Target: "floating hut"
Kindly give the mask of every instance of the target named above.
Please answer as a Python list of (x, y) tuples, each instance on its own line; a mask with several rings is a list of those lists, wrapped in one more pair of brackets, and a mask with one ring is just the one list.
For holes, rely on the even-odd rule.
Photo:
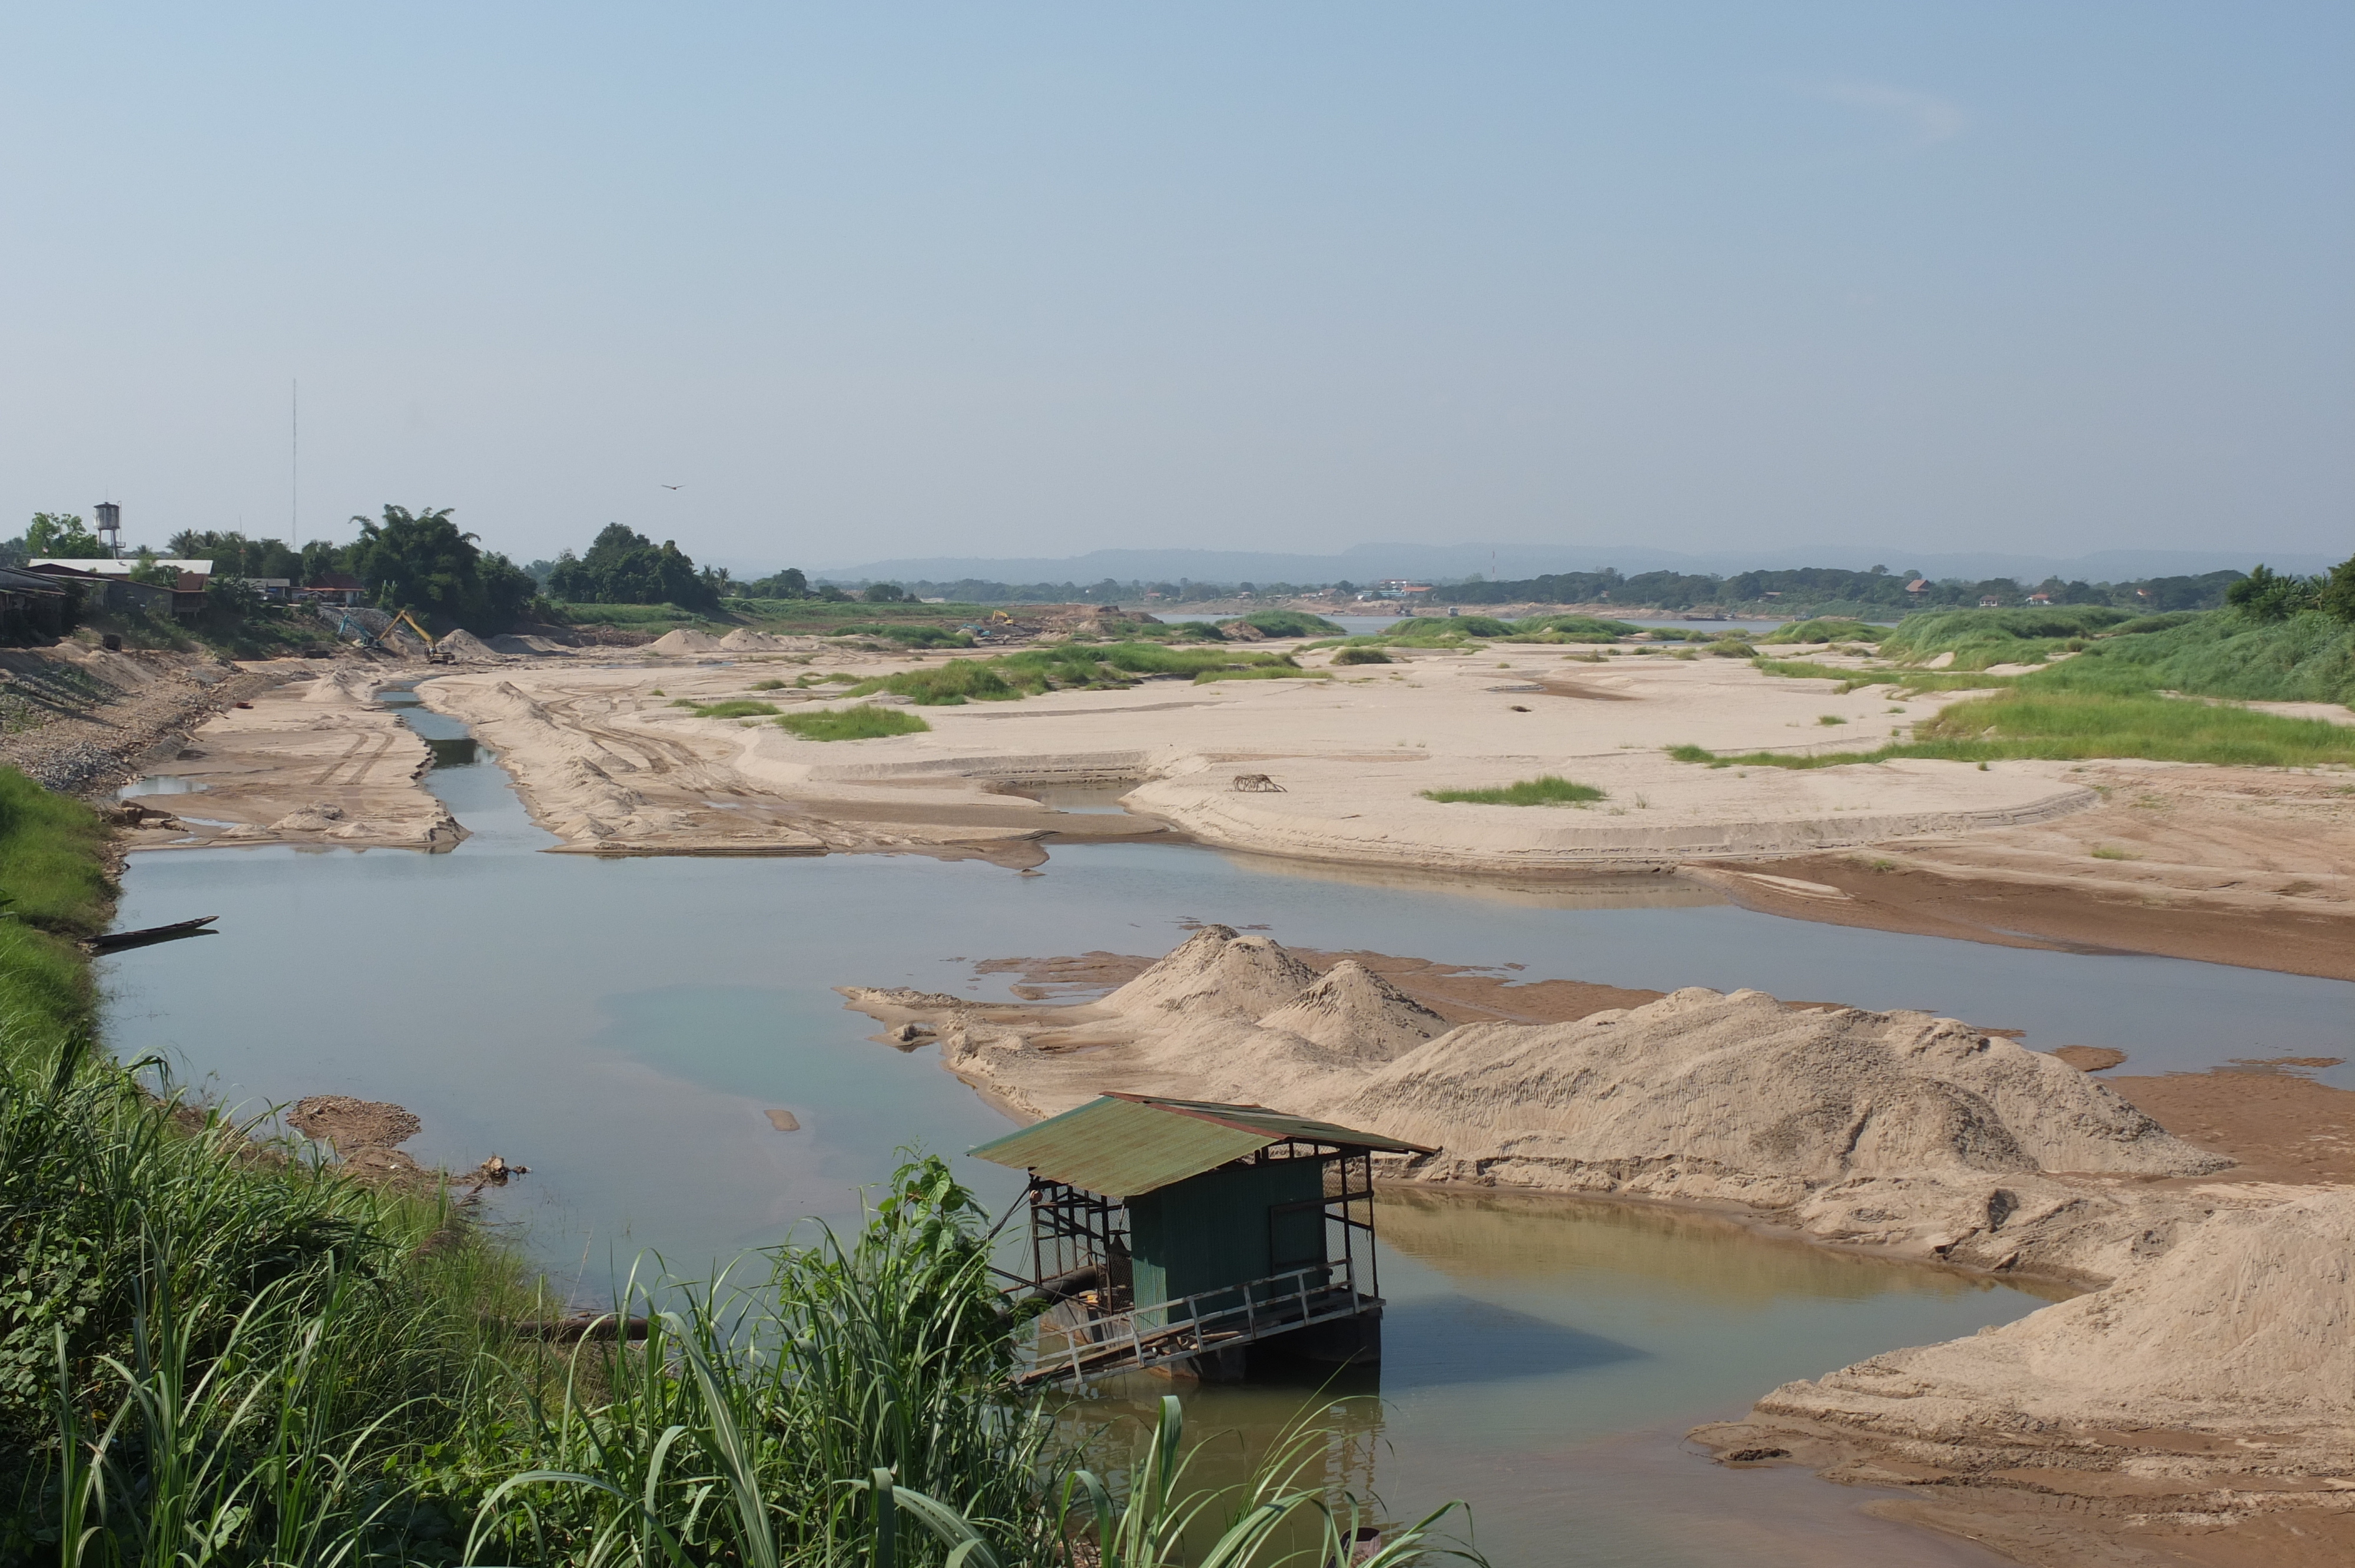
[(1047, 1304), (1024, 1382), (1080, 1383), (1113, 1372), (1164, 1366), (1225, 1382), (1244, 1376), (1253, 1346), (1337, 1363), (1377, 1361), (1382, 1306), (1374, 1248), (1372, 1155), (1433, 1153), (1423, 1146), (1254, 1107), (1114, 1093), (971, 1150), (972, 1155), (1029, 1173), (1030, 1275), (1016, 1283)]

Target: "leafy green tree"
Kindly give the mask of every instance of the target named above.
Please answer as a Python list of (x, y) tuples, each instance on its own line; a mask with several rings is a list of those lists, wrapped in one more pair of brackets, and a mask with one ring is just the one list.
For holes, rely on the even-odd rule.
[(152, 550), (144, 549), (139, 552), (136, 562), (128, 575), (132, 581), (167, 588), (176, 588), (180, 574), (178, 568), (161, 565)]
[(355, 515), (362, 535), (352, 549), (352, 567), (381, 609), (407, 608), (442, 626), (456, 625), (483, 635), (505, 631), (518, 620), (537, 591), (535, 581), (503, 555), (480, 551), (474, 534), (461, 532), (450, 519), (453, 508), (416, 512), (388, 503), (379, 521)]
[(2292, 574), (2279, 574), (2260, 563), (2244, 577), (2226, 589), (2226, 601), (2254, 620), (2269, 621), (2284, 620), (2299, 611), (2315, 607), (2319, 582)]
[(869, 585), (861, 595), (864, 601), (871, 603), (889, 603), (903, 601), (909, 597), (904, 589), (894, 583), (875, 583)]
[(719, 573), (698, 571), (693, 561), (670, 540), (659, 546), (617, 522), (602, 529), (583, 556), (562, 552), (547, 577), (548, 589), (553, 598), (581, 603), (673, 604), (690, 609), (717, 609), (724, 579)]
[(2343, 621), (2355, 623), (2355, 555), (2339, 564), (2321, 578), (2316, 596), (2316, 608)]
[(35, 513), (25, 535), (25, 546), (28, 557), (97, 558), (109, 554), (104, 544), (85, 527), (83, 520), (79, 514)]
[(240, 532), (185, 530), (171, 536), (167, 548), (176, 558), (212, 560), (215, 577), (273, 578), (283, 577), (298, 581), (303, 563), (303, 555), (276, 538), (249, 539)]
[(787, 568), (767, 577), (760, 578), (742, 585), (739, 590), (743, 597), (761, 599), (800, 599), (813, 597), (805, 574), (799, 568)]

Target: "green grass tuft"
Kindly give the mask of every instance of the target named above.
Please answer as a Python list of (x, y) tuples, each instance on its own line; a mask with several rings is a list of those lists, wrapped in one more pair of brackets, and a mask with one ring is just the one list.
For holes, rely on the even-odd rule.
[(1465, 789), (1436, 789), (1419, 792), (1424, 799), (1445, 803), (1471, 803), (1515, 806), (1579, 805), (1606, 799), (1605, 791), (1592, 786), (1574, 782), (1557, 776), (1548, 775), (1498, 788)]
[(781, 711), (772, 703), (750, 699), (730, 699), (709, 704), (690, 705), (696, 717), (704, 718), (734, 719), (777, 715)]
[(1396, 662), (1390, 654), (1376, 647), (1365, 646), (1345, 646), (1335, 654), (1331, 662), (1336, 666), (1386, 664)]
[(1327, 680), (1331, 678), (1330, 673), (1323, 670), (1309, 670), (1280, 666), (1259, 666), (1251, 668), (1206, 670), (1195, 674), (1193, 684), (1199, 684), (1234, 680)]
[(922, 717), (900, 709), (861, 705), (845, 709), (823, 709), (813, 712), (785, 715), (775, 721), (779, 726), (805, 739), (825, 742), (875, 738), (930, 731), (931, 726)]

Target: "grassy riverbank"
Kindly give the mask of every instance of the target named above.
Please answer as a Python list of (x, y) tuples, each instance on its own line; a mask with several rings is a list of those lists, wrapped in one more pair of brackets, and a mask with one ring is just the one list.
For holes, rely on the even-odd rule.
[[(1883, 684), (1906, 692), (1992, 690), (1950, 705), (1899, 740), (1870, 751), (1805, 756), (1763, 752), (1721, 757), (1691, 746), (1674, 748), (1679, 759), (1724, 766), (1812, 768), (1912, 757), (1979, 762), (2018, 758), (2076, 760), (2107, 758), (2266, 767), (2355, 766), (2355, 726), (2236, 706), (2250, 700), (2355, 705), (2355, 625), (2317, 610), (2265, 621), (2236, 610), (2136, 618), (2117, 609), (1955, 611), (1911, 617), (1882, 642), (1882, 655), (1905, 662), (1866, 670), (1760, 658), (1755, 666), (1771, 676), (1838, 681), (1841, 693)], [(1997, 663), (2043, 665), (2023, 673), (1985, 673)], [(1918, 662), (1947, 656), (1943, 669), (1923, 669)]]
[[(94, 990), (80, 947), (111, 916), (103, 823), (89, 810), (0, 769), (0, 873), (13, 902), (0, 926), (0, 1565), (338, 1564), (943, 1564), (1161, 1566), (1230, 1531), (1233, 1568), (1305, 1547), (1318, 1562), (1358, 1521), (1350, 1503), (1305, 1480), (1323, 1447), (1303, 1446), (1253, 1495), (1200, 1499), (1184, 1488), (1174, 1402), (1129, 1474), (1101, 1479), (1079, 1467), (1103, 1442), (1006, 1393), (1002, 1377), (1018, 1328), (989, 1277), (985, 1215), (937, 1160), (910, 1159), (856, 1236), (763, 1254), (736, 1283), (686, 1288), (658, 1279), (631, 1287), (621, 1307), (645, 1334), (559, 1342), (542, 1327), (563, 1308), (540, 1298), (519, 1255), (438, 1191), (368, 1185), (168, 1091), (149, 1064), (115, 1064), (93, 1043)], [(1411, 1528), (1378, 1561), (1394, 1565), (1419, 1551)]]

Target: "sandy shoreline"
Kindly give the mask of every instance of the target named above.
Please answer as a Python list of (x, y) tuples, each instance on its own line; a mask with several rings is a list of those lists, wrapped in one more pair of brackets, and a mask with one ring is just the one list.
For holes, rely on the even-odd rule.
[[(1867, 747), (1970, 693), (1907, 696), (1884, 684), (1841, 695), (1833, 681), (1769, 678), (1742, 661), (1497, 646), (1477, 653), (1398, 650), (1396, 665), (1330, 668), (1325, 652), (1299, 655), (1314, 679), (1213, 683), (1153, 678), (1130, 688), (918, 710), (931, 732), (843, 744), (803, 741), (761, 718), (698, 718), (687, 705), (735, 700), (838, 707), (840, 683), (941, 661), (816, 642), (791, 652), (748, 637), (741, 648), (505, 659), (470, 667), (357, 664), (251, 666), (285, 684), (212, 721), (190, 745), (207, 809), (160, 797), (147, 805), (210, 821), (139, 835), (134, 848), (275, 842), (444, 848), (460, 833), (422, 785), (423, 751), (370, 696), (383, 683), (411, 678), (425, 705), (466, 722), (514, 778), (526, 807), (566, 853), (623, 854), (922, 853), (1034, 869), (1059, 842), (1183, 840), (1357, 875), (1535, 883), (1668, 878), (1777, 916), (2019, 946), (2140, 952), (2355, 980), (2355, 772), (2107, 762), (1966, 765), (1916, 759), (1823, 769), (1713, 768), (1672, 760), (1668, 747), (1812, 752)], [(1491, 786), (1556, 773), (1605, 791), (1588, 806), (1520, 808), (1430, 801), (1426, 789)], [(1123, 785), (1125, 814), (1058, 810), (1024, 792), (1074, 782)], [(1236, 778), (1261, 773), (1281, 788), (1242, 791)]]

